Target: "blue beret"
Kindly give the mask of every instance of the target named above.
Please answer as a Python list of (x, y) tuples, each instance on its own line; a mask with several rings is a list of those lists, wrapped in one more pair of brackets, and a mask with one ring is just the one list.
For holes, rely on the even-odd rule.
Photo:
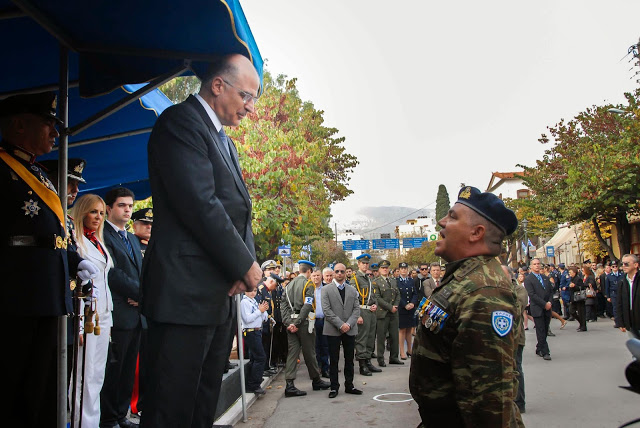
[(315, 264), (310, 261), (306, 260), (300, 260), (299, 259), (298, 264), (304, 264), (308, 265), (313, 268), (314, 266), (315, 268)]
[(492, 193), (482, 192), (478, 189), (474, 187), (466, 186), (459, 191), (457, 203), (462, 204), (470, 208), (494, 224), (503, 231), (506, 235), (510, 235), (517, 229), (518, 221), (514, 212), (506, 207), (501, 199)]
[(371, 258), (371, 255), (367, 253), (364, 253), (357, 257), (356, 256), (356, 260), (363, 262), (369, 262)]
[(377, 270), (379, 268), (379, 264), (377, 263), (373, 263), (369, 265), (372, 270)]

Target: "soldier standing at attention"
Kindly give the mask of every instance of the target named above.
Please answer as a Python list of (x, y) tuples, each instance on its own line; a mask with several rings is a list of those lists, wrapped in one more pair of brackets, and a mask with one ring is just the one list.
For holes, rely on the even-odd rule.
[(365, 252), (356, 258), (358, 265), (358, 271), (354, 273), (350, 284), (355, 288), (359, 295), (360, 316), (358, 320), (358, 332), (355, 340), (356, 358), (359, 363), (359, 371), (361, 375), (367, 376), (371, 376), (373, 372), (381, 372), (382, 370), (374, 366), (371, 362), (375, 345), (376, 329), (377, 324), (376, 315), (377, 306), (372, 283), (370, 277), (365, 273), (368, 269), (371, 256)]
[(399, 322), (398, 307), (400, 300), (400, 295), (395, 278), (389, 276), (390, 261), (386, 260), (382, 260), (379, 265), (380, 276), (375, 279), (373, 283), (377, 306), (376, 314), (377, 320), (377, 355), (378, 365), (382, 367), (386, 366), (384, 359), (385, 347), (385, 341), (388, 333), (390, 344), (390, 353), (389, 364), (394, 364), (403, 365), (404, 363), (399, 360)]
[(514, 289), (495, 257), (501, 253), (503, 239), (517, 229), (517, 218), (497, 196), (472, 187), (464, 187), (459, 193), (457, 202), (438, 223), (442, 229), (434, 253), (447, 261), (444, 277), (429, 299), (425, 299), (419, 307), (420, 320), (415, 341), (409, 383), (412, 396), (418, 405), (422, 421), (421, 427), (514, 427), (523, 426), (519, 410), (514, 402), (516, 386), (515, 339), (519, 309)]
[(315, 307), (315, 287), (310, 278), (314, 264), (306, 260), (298, 261), (300, 274), (288, 284), (284, 292), (282, 307), (283, 323), (287, 327), (288, 353), (285, 369), (286, 388), (285, 397), (303, 396), (307, 393), (298, 389), (294, 385), (297, 369), (297, 362), (301, 349), (312, 383), (313, 390), (325, 390), (330, 388), (330, 384), (321, 379), (321, 373), (317, 363), (315, 349), (316, 337), (314, 329)]

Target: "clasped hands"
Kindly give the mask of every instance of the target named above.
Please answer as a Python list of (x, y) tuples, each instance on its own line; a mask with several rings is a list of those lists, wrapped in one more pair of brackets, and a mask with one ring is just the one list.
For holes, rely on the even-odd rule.
[(258, 284), (262, 279), (263, 273), (259, 265), (254, 261), (250, 268), (245, 274), (242, 280), (236, 280), (232, 285), (228, 293), (229, 296), (232, 296), (236, 294), (240, 294), (246, 291), (251, 291), (256, 288)]

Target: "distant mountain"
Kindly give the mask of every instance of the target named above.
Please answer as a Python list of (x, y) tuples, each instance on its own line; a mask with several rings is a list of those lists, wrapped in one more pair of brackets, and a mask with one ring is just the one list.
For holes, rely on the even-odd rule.
[(395, 227), (401, 224), (405, 224), (407, 220), (414, 219), (420, 216), (435, 217), (435, 209), (418, 209), (410, 207), (392, 206), (379, 206), (377, 207), (364, 207), (358, 210), (355, 214), (351, 213), (347, 216), (341, 213), (333, 213), (334, 217), (331, 220), (333, 229), (335, 223), (337, 226), (338, 234), (342, 234), (347, 230), (351, 230), (354, 234), (358, 234), (362, 235), (364, 239), (376, 239), (380, 238), (380, 234), (386, 233), (390, 233), (393, 239), (395, 236)]

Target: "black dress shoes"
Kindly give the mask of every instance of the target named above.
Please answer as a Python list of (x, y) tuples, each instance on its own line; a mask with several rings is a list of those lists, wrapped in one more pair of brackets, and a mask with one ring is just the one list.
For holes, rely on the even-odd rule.
[(347, 394), (362, 395), (363, 393), (364, 392), (360, 390), (352, 387), (353, 388), (346, 388), (345, 391)]
[(544, 360), (548, 360), (548, 361), (552, 360), (551, 356), (549, 355), (551, 354), (545, 354), (543, 357)]
[(384, 361), (385, 360), (378, 360), (378, 366), (381, 367), (386, 367), (386, 365)]
[(329, 398), (331, 399), (337, 397), (338, 393), (338, 391), (336, 390), (331, 390), (329, 394), (328, 395)]
[(127, 419), (123, 419), (123, 420), (118, 422), (119, 427), (124, 428), (139, 428), (139, 423), (131, 421)]
[(319, 378), (312, 380), (312, 387), (314, 391), (321, 390), (326, 390), (330, 388), (331, 387), (330, 383), (324, 381)]
[(391, 359), (390, 361), (389, 359), (389, 364), (400, 365), (404, 365), (404, 362), (401, 361), (397, 359)]
[(321, 377), (326, 378), (330, 378), (330, 375), (329, 374), (326, 370), (321, 372)]

